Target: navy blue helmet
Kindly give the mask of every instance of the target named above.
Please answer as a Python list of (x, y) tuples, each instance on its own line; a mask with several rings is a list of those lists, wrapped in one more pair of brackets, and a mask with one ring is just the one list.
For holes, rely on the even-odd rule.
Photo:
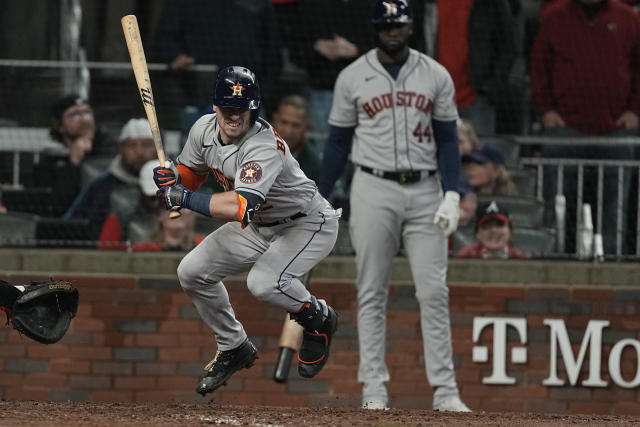
[(372, 16), (372, 25), (385, 24), (404, 24), (413, 22), (412, 12), (408, 2), (408, 0), (376, 0), (374, 4)]
[(239, 66), (230, 66), (219, 71), (214, 88), (213, 102), (214, 106), (223, 107), (246, 108), (257, 111), (260, 107), (260, 89), (255, 74), (247, 68)]

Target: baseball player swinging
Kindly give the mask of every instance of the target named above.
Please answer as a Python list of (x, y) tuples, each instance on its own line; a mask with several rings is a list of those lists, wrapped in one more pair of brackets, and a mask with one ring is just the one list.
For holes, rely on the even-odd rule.
[[(220, 70), (215, 84), (213, 100), (214, 113), (203, 116), (193, 125), (183, 150), (177, 158), (177, 171), (167, 165), (154, 169), (154, 179), (159, 188), (158, 195), (168, 209), (188, 208), (201, 214), (228, 222), (208, 236), (181, 261), (177, 271), (180, 284), (192, 300), (200, 315), (214, 333), (218, 348), (215, 358), (205, 368), (206, 374), (195, 390), (204, 396), (222, 386), (237, 370), (251, 367), (257, 357), (257, 350), (236, 318), (226, 290), (221, 280), (228, 275), (248, 271), (247, 286), (258, 299), (283, 308), (304, 328), (304, 338), (298, 357), (298, 371), (301, 376), (309, 378), (315, 376), (327, 362), (332, 337), (338, 326), (337, 313), (323, 299), (315, 299), (298, 279), (329, 254), (337, 238), (340, 210), (334, 210), (318, 192), (315, 183), (305, 176), (285, 143), (267, 122), (258, 117), (260, 90), (254, 73), (247, 68), (234, 66)], [(210, 173), (226, 190), (212, 195), (195, 192)]]
[(329, 120), (330, 128), (319, 185), (322, 194), (328, 197), (350, 154), (355, 167), (350, 193), (350, 233), (356, 254), (358, 299), (358, 327), (360, 358), (358, 380), (363, 383), (362, 407), (370, 409), (386, 409), (390, 405), (386, 385), (390, 378), (385, 362), (386, 307), (391, 263), (402, 242), (408, 255), (420, 308), (426, 372), (430, 385), (434, 388), (433, 407), (438, 410), (469, 411), (459, 397), (453, 366), (448, 302), (446, 238), (456, 229), (459, 216), (459, 195), (456, 191), (460, 171), (456, 123), (458, 117), (452, 80), (446, 69), (432, 59), (408, 47), (408, 40), (412, 32), (412, 13), (405, 0), (375, 0), (372, 19), (377, 47), (362, 55), (340, 73), (335, 84), (333, 104)]

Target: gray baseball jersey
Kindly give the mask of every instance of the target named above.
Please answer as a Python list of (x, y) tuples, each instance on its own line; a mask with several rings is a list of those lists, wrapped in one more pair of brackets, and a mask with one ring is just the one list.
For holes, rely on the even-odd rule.
[(454, 97), (455, 92), (451, 77), (444, 67), (424, 54), (411, 49), (407, 60), (395, 81), (379, 62), (376, 55), (376, 49), (372, 49), (352, 63), (341, 72), (335, 84), (334, 99), (329, 120), (329, 124), (340, 127), (356, 127), (352, 146), (351, 159), (355, 164), (386, 171), (415, 170), (437, 170), (436, 149), (431, 127), (431, 119), (446, 121), (456, 120), (458, 115)]
[[(411, 49), (395, 80), (377, 59), (377, 50), (373, 49), (359, 58), (341, 72), (336, 82), (329, 124), (345, 128), (355, 127), (351, 156), (353, 163), (366, 169), (357, 168), (350, 189), (350, 234), (356, 254), (358, 298), (358, 332), (360, 355), (358, 378), (363, 384), (363, 401), (388, 399), (386, 384), (390, 378), (385, 362), (386, 311), (391, 264), (394, 257), (403, 246), (409, 258), (420, 309), (426, 372), (431, 386), (435, 389), (434, 402), (458, 394), (453, 367), (446, 281), (447, 261), (446, 239), (440, 227), (434, 223), (434, 216), (442, 200), (442, 187), (435, 173), (420, 173), (418, 182), (405, 183), (395, 178), (394, 172), (409, 171), (434, 171), (438, 170), (437, 149), (432, 130), (432, 120), (451, 121), (458, 119), (452, 79), (444, 67), (425, 55)], [(366, 168), (378, 170), (369, 174)]]
[[(227, 292), (221, 281), (227, 276), (248, 271), (247, 286), (255, 297), (292, 313), (299, 311), (304, 303), (311, 301), (311, 295), (298, 278), (306, 273), (331, 252), (337, 237), (340, 210), (334, 210), (317, 190), (315, 183), (304, 175), (286, 144), (266, 121), (258, 119), (239, 143), (228, 145), (221, 144), (216, 114), (202, 116), (194, 125), (183, 149), (176, 161), (198, 174), (212, 174), (226, 191), (234, 190), (259, 196), (264, 201), (248, 226), (243, 228), (239, 222), (231, 221), (219, 227), (184, 257), (177, 270), (181, 286), (192, 299), (201, 317), (215, 333), (218, 350), (229, 350), (238, 347), (248, 337), (242, 325), (235, 317)], [(319, 299), (325, 313), (327, 314), (326, 302)]]
[(301, 170), (297, 161), (292, 155), (286, 143), (265, 120), (258, 119), (239, 144), (224, 145), (220, 142), (219, 129), (215, 114), (209, 114), (199, 118), (193, 126), (183, 149), (177, 159), (178, 163), (185, 165), (198, 174), (211, 173), (226, 192), (232, 190), (249, 192), (258, 196), (264, 201), (253, 219), (257, 223), (268, 223), (289, 217), (300, 212), (306, 212), (313, 197), (317, 190), (315, 182), (309, 179)]

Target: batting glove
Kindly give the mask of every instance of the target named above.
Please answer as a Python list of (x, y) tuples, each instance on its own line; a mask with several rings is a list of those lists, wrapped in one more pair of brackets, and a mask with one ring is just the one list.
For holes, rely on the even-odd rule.
[(174, 164), (170, 160), (166, 160), (164, 166), (158, 166), (153, 169), (154, 176), (153, 177), (154, 181), (158, 188), (161, 188), (167, 186), (172, 186), (180, 183), (180, 177)]
[(168, 210), (177, 209), (184, 207), (188, 208), (190, 199), (193, 192), (179, 184), (172, 186), (164, 186), (159, 189), (157, 193), (157, 196)]
[(460, 195), (456, 192), (452, 191), (448, 191), (444, 193), (444, 198), (435, 214), (434, 223), (439, 225), (447, 238), (457, 229), (460, 214), (459, 209), (459, 205)]

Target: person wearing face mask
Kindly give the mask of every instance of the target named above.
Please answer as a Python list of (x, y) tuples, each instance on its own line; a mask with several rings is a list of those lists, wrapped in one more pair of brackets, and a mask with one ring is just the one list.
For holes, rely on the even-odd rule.
[(511, 232), (513, 227), (513, 223), (506, 208), (501, 206), (494, 200), (479, 206), (476, 212), (476, 244), (461, 249), (454, 255), (457, 258), (494, 259), (530, 259), (529, 255), (518, 249), (511, 246)]

